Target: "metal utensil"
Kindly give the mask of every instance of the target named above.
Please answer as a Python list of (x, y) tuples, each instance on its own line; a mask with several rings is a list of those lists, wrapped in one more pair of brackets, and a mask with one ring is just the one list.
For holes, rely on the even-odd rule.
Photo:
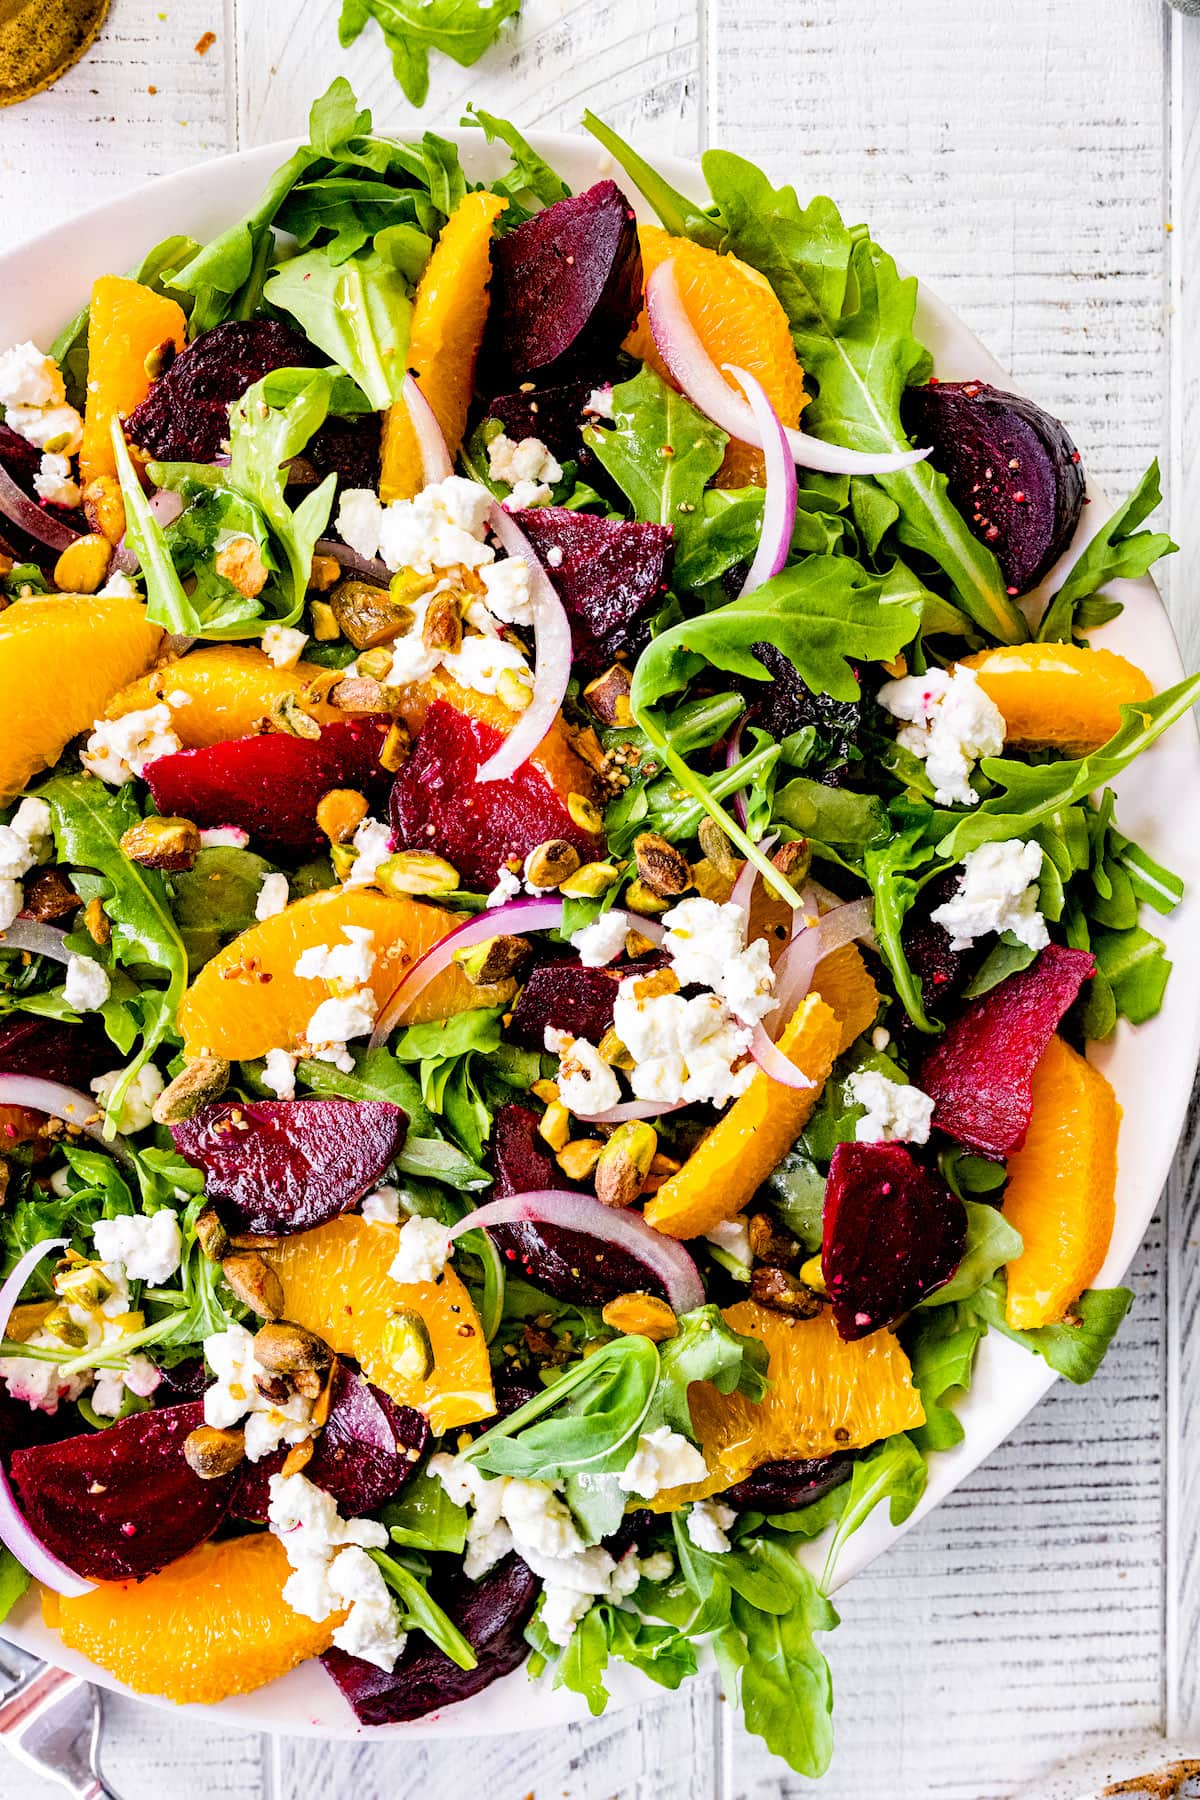
[[(72, 1675), (31, 1658), (20, 1657), (28, 1666), (0, 1703), (0, 1742), (26, 1767), (57, 1782), (79, 1800), (120, 1800), (100, 1774), (98, 1759), (101, 1712), (98, 1691), (81, 1676)], [(15, 1664), (18, 1654), (5, 1645), (5, 1661)]]

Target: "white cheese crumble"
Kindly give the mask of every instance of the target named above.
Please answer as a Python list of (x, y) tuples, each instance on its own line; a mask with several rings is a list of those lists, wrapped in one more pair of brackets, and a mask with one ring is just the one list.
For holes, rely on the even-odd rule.
[(70, 952), (64, 986), (64, 998), (66, 1005), (78, 1012), (97, 1011), (103, 1007), (110, 995), (110, 979), (104, 967), (93, 958)]
[(720, 1106), (745, 1091), (756, 1071), (752, 1062), (735, 1068), (749, 1049), (752, 1031), (735, 1019), (724, 1001), (715, 993), (703, 993), (687, 999), (678, 993), (638, 996), (643, 977), (631, 976), (621, 982), (614, 1007), (614, 1030), (636, 1063), (629, 1077), (637, 1098), (665, 1102), (708, 1102)]
[(295, 1075), (298, 1057), (281, 1048), (272, 1048), (267, 1052), (261, 1077), (262, 1083), (280, 1099), (294, 1099), (296, 1090)]
[(519, 896), (522, 890), (522, 880), (520, 874), (502, 864), (497, 870), (497, 878), (496, 885), (487, 896), (486, 905), (490, 909), (505, 905), (511, 900)]
[(692, 1505), (687, 1515), (686, 1524), (689, 1537), (696, 1547), (710, 1554), (722, 1554), (728, 1552), (731, 1547), (727, 1532), (738, 1517), (733, 1509), (717, 1501), (700, 1500)]
[(860, 1070), (846, 1077), (846, 1092), (853, 1103), (867, 1108), (865, 1116), (856, 1122), (855, 1141), (872, 1143), (889, 1142), (909, 1142), (923, 1145), (929, 1141), (934, 1100), (915, 1086), (895, 1081), (875, 1070)]
[(700, 985), (723, 997), (737, 1018), (753, 1025), (777, 1007), (769, 946), (764, 937), (746, 945), (747, 915), (745, 909), (733, 902), (721, 903), (697, 897), (681, 901), (664, 916), (663, 947), (671, 958), (672, 968), (682, 985)]
[(312, 1436), (312, 1402), (295, 1393), (279, 1404), (261, 1394), (255, 1378), (261, 1371), (255, 1359), (253, 1335), (241, 1325), (233, 1325), (204, 1339), (204, 1355), (216, 1379), (204, 1393), (204, 1420), (209, 1426), (227, 1430), (244, 1420), (246, 1457), (254, 1463), (283, 1445), (294, 1445)]
[(299, 662), (308, 641), (308, 634), (297, 629), (276, 624), (270, 624), (262, 632), (261, 648), (272, 664), (278, 669), (292, 669)]
[(7, 409), (18, 407), (40, 408), (60, 404), (65, 400), (65, 387), (58, 365), (31, 341), (27, 340), (0, 354), (0, 403)]
[(390, 1672), (407, 1641), (400, 1627), (399, 1613), (381, 1573), (365, 1551), (385, 1548), (389, 1541), (386, 1526), (366, 1518), (343, 1520), (332, 1496), (299, 1474), (290, 1476), (275, 1475), (270, 1478), (269, 1527), (282, 1543), (293, 1571), (283, 1589), (283, 1597), (294, 1611), (319, 1622), (350, 1607), (346, 1618), (333, 1632), (333, 1642), (345, 1651)]
[[(510, 556), (483, 568), (480, 572), (486, 595), (486, 614), (504, 623), (529, 625), (534, 622), (529, 566), (523, 556)], [(488, 629), (488, 619), (472, 614), (470, 620), (482, 629)]]
[(341, 496), (336, 529), (353, 550), (367, 559), (381, 558), (392, 572), (408, 568), (421, 575), (454, 567), (477, 568), (496, 559), (494, 550), (484, 541), (492, 497), (487, 488), (455, 475), (429, 485), (412, 499), (381, 505), (378, 496), (369, 490), (348, 490)]
[[(146, 1063), (134, 1079), (123, 1100), (117, 1124), (118, 1131), (125, 1135), (133, 1134), (147, 1128), (153, 1121), (153, 1104), (163, 1091), (164, 1083), (162, 1075), (153, 1063)], [(116, 1069), (94, 1078), (90, 1083), (90, 1088), (102, 1106), (107, 1107), (111, 1094), (124, 1077), (125, 1069)]]
[(483, 695), (497, 695), (505, 675), (511, 676), (532, 691), (533, 673), (520, 646), (508, 639), (478, 635), (464, 637), (459, 651), (441, 654), (441, 664), (459, 684)]
[(22, 801), (9, 824), (0, 826), (0, 879), (20, 879), (37, 863), (49, 855), (52, 845), (50, 808), (46, 802), (30, 796)]
[(255, 919), (262, 921), (283, 912), (289, 903), (289, 887), (287, 875), (281, 872), (269, 872), (263, 876), (255, 904)]
[(323, 1002), (312, 1015), (306, 1027), (305, 1040), (314, 1058), (331, 1064), (344, 1073), (352, 1073), (354, 1066), (353, 1057), (347, 1049), (348, 1042), (354, 1038), (371, 1036), (377, 1011), (377, 1002), (371, 989), (363, 988), (350, 995), (333, 997)]
[(510, 504), (517, 508), (541, 505), (550, 501), (552, 486), (561, 480), (563, 472), (561, 466), (543, 442), (534, 436), (515, 441), (502, 432), (488, 445), (489, 473), (493, 480), (509, 484), (511, 489)]
[(435, 1219), (417, 1216), (408, 1219), (400, 1229), (398, 1249), (388, 1271), (391, 1279), (401, 1284), (420, 1284), (437, 1282), (452, 1254), (449, 1229)]
[(83, 436), (83, 420), (75, 408), (66, 403), (41, 407), (14, 406), (7, 409), (5, 421), (13, 431), (42, 452), (50, 450), (72, 456), (80, 452)]
[(183, 747), (173, 728), (171, 710), (164, 704), (157, 704), (149, 708), (128, 713), (114, 720), (97, 720), (80, 758), (86, 768), (109, 785), (120, 786), (142, 775), (146, 763), (177, 752)]
[(393, 1225), (399, 1223), (401, 1191), (389, 1184), (384, 1184), (365, 1197), (361, 1206), (361, 1215), (366, 1222)]
[(166, 1206), (149, 1215), (119, 1215), (114, 1218), (97, 1221), (92, 1230), (97, 1253), (103, 1261), (121, 1263), (129, 1279), (161, 1286), (178, 1271), (182, 1257), (182, 1241), (177, 1213)]
[[(249, 842), (249, 835), (244, 829), (232, 825), (205, 829), (200, 832), (201, 849), (227, 848), (245, 849)], [(177, 697), (171, 696), (171, 705), (177, 704)]]
[(598, 968), (608, 965), (620, 956), (624, 947), (627, 930), (625, 915), (616, 911), (608, 911), (573, 934), (569, 940), (585, 968)]
[(748, 1225), (743, 1218), (723, 1221), (705, 1234), (705, 1239), (749, 1270), (753, 1260)]
[[(114, 570), (107, 578), (103, 587), (98, 590), (98, 597), (141, 598), (140, 590), (134, 581), (121, 570)], [(167, 696), (168, 704), (174, 707), (190, 704), (191, 695), (177, 691)]]
[[(41, 1328), (24, 1340), (31, 1348), (51, 1350), (69, 1360), (81, 1350), (115, 1352), (131, 1333), (130, 1294), (123, 1267), (116, 1262), (99, 1266), (106, 1285), (106, 1297), (97, 1304), (86, 1304), (72, 1300), (66, 1302), (67, 1317), (84, 1334), (82, 1343), (66, 1352), (61, 1340)], [(76, 1400), (92, 1383), (92, 1374), (65, 1375), (60, 1362), (14, 1356), (0, 1360), (0, 1372), (12, 1397), (35, 1409), (55, 1414), (59, 1400)], [(96, 1379), (108, 1384), (99, 1391), (100, 1409), (109, 1416), (120, 1409), (125, 1384), (136, 1392), (150, 1393), (157, 1384), (159, 1371), (143, 1357), (131, 1358), (120, 1370), (107, 1371)]]
[(975, 940), (990, 933), (1010, 932), (1029, 949), (1040, 950), (1049, 943), (1049, 933), (1038, 907), (1039, 894), (1037, 884), (1043, 862), (1043, 849), (1036, 841), (1009, 840), (984, 844), (964, 857), (958, 891), (931, 914), (932, 919), (950, 932), (952, 951), (969, 949)]
[(123, 1369), (99, 1369), (90, 1398), (92, 1409), (101, 1416), (117, 1418), (123, 1408), (127, 1391), (140, 1398), (149, 1398), (161, 1382), (161, 1371), (145, 1355), (133, 1354)]
[(63, 454), (47, 452), (42, 455), (40, 466), (34, 475), (33, 483), (35, 491), (39, 498), (47, 503), (66, 508), (74, 508), (80, 504), (81, 494), (78, 482), (74, 479), (69, 458)]
[(612, 1068), (601, 1059), (597, 1047), (587, 1041), (547, 1026), (544, 1039), (546, 1049), (560, 1058), (557, 1080), (560, 1101), (569, 1111), (580, 1117), (592, 1117), (606, 1112), (619, 1103), (621, 1095), (619, 1083)]
[(979, 799), (968, 780), (977, 760), (998, 754), (1004, 748), (1005, 722), (1002, 713), (979, 684), (975, 671), (959, 665), (948, 671), (938, 668), (885, 683), (878, 692), (878, 701), (892, 716), (904, 721), (895, 741), (925, 762), (938, 805), (975, 805)]
[(379, 869), (392, 853), (392, 834), (390, 826), (368, 816), (357, 827), (352, 842), (356, 855), (343, 885), (349, 888), (368, 886), (375, 882)]
[(624, 1469), (617, 1475), (617, 1484), (624, 1491), (649, 1499), (655, 1497), (661, 1490), (705, 1480), (709, 1472), (703, 1454), (684, 1436), (664, 1425), (639, 1438), (636, 1450)]
[(346, 988), (355, 988), (369, 981), (375, 964), (374, 931), (358, 926), (343, 926), (343, 933), (348, 942), (335, 945), (314, 945), (304, 950), (294, 965), (295, 976), (305, 979), (322, 979)]

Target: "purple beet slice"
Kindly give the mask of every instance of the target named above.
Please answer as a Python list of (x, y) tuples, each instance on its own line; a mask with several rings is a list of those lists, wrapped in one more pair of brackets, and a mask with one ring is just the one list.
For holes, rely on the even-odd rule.
[(748, 1478), (718, 1495), (719, 1501), (738, 1510), (752, 1510), (773, 1513), (800, 1509), (850, 1479), (856, 1453), (851, 1452), (813, 1459), (776, 1460), (759, 1465)]
[(200, 335), (179, 354), (128, 419), (128, 436), (140, 449), (158, 460), (212, 463), (229, 439), (229, 407), (264, 376), (281, 367), (316, 366), (322, 359), (304, 337), (289, 326), (269, 319), (225, 322)]
[(157, 1572), (210, 1537), (225, 1519), (234, 1493), (236, 1474), (203, 1481), (188, 1466), (182, 1450), (188, 1434), (203, 1423), (203, 1403), (195, 1403), (134, 1414), (103, 1430), (14, 1452), (11, 1473), (19, 1503), (32, 1528), (54, 1554), (87, 1580), (136, 1580)]
[(478, 1663), (472, 1671), (461, 1670), (421, 1632), (411, 1632), (405, 1650), (390, 1673), (335, 1648), (320, 1659), (363, 1724), (376, 1725), (419, 1719), (438, 1709), (473, 1696), (523, 1664), (529, 1652), (523, 1634), (536, 1605), (541, 1582), (520, 1558), (510, 1553), (476, 1584), (460, 1573), (444, 1583), (431, 1584), (434, 1597), (474, 1649)]
[(585, 410), (596, 383), (588, 376), (562, 383), (521, 389), (492, 398), (487, 405), (487, 416), (499, 420), (509, 438), (516, 442), (532, 437), (540, 440), (558, 460), (591, 461), (593, 457), (582, 442), (581, 430), (586, 421)]
[[(7, 426), (0, 422), (0, 465), (21, 491), (53, 521), (79, 533), (86, 533), (89, 528), (82, 511), (50, 505), (38, 497), (33, 480), (40, 468), (42, 452)], [(0, 512), (0, 535), (21, 560), (29, 560), (44, 565), (52, 565), (58, 553), (51, 550), (43, 542), (30, 536)]]
[(382, 415), (373, 412), (346, 418), (330, 418), (311, 439), (303, 455), (321, 481), (331, 472), (338, 477), (339, 488), (376, 490), (379, 484), (381, 460)]
[(649, 965), (622, 964), (595, 969), (585, 968), (576, 959), (539, 965), (531, 970), (512, 1013), (511, 1035), (521, 1042), (539, 1049), (543, 1048), (546, 1028), (551, 1027), (597, 1044), (612, 1025), (615, 1000), (620, 981), (631, 973), (645, 973)]
[(807, 687), (789, 658), (774, 645), (760, 640), (752, 645), (754, 655), (772, 675), (770, 682), (753, 684), (747, 691), (753, 710), (753, 721), (779, 742), (810, 724), (829, 744), (836, 755), (846, 758), (856, 743), (861, 725), (861, 701), (836, 701)]
[(38, 1077), (86, 1090), (91, 1079), (112, 1065), (113, 1047), (97, 1015), (89, 1015), (76, 1025), (27, 1015), (11, 1014), (0, 1020), (0, 1071)]
[(548, 1147), (538, 1133), (538, 1116), (533, 1108), (514, 1102), (502, 1106), (495, 1116), (491, 1151), (494, 1180), (493, 1198), (500, 1198), (567, 1185)]
[(597, 674), (619, 653), (637, 655), (649, 637), (648, 615), (660, 609), (669, 586), (674, 536), (672, 527), (607, 519), (563, 508), (547, 507), (516, 510), (514, 517), (535, 548), (570, 620), (574, 661), (583, 675)]
[(332, 788), (350, 788), (366, 794), (371, 803), (382, 802), (389, 777), (377, 760), (387, 726), (373, 717), (325, 724), (316, 740), (274, 732), (181, 751), (146, 764), (145, 777), (160, 813), (188, 817), (202, 828), (233, 824), (247, 831), (262, 847), (287, 852), (315, 852), (327, 842), (315, 819), (319, 802)]
[(908, 391), (903, 402), (903, 424), (918, 443), (932, 446), (932, 463), (947, 476), (949, 493), (974, 535), (994, 551), (1010, 593), (1024, 593), (1035, 587), (1071, 541), (1084, 503), (1085, 483), (1078, 453), (1063, 424), (1029, 400), (974, 380), (970, 382), (934, 382)]
[(567, 372), (608, 363), (635, 320), (642, 300), (642, 264), (634, 212), (615, 183), (606, 179), (581, 194), (558, 201), (492, 244), (493, 273), (488, 345), (489, 359), (519, 382), (553, 368), (557, 381)]
[(926, 1057), (918, 1078), (919, 1086), (935, 1100), (933, 1125), (966, 1146), (992, 1158), (1004, 1158), (1023, 1145), (1032, 1112), (1031, 1077), (1061, 1020), (1094, 970), (1094, 958), (1086, 952), (1050, 944), (1028, 969), (1012, 975), (982, 997), (967, 1004)]
[(822, 1270), (838, 1334), (845, 1341), (863, 1337), (894, 1322), (925, 1297), (947, 1282), (963, 1257), (968, 1221), (965, 1208), (940, 1177), (917, 1163), (905, 1143), (855, 1143), (836, 1146), (826, 1186), (823, 1213)]
[(553, 837), (567, 840), (587, 862), (599, 854), (601, 839), (576, 825), (562, 797), (533, 762), (525, 762), (505, 781), (476, 782), (477, 770), (503, 742), (499, 731), (439, 698), (431, 704), (411, 753), (399, 771), (392, 792), (390, 812), (396, 847), (429, 849), (445, 857), (459, 873), (463, 886), (487, 890), (495, 885), (498, 867), (513, 856), (523, 861), (530, 851)]
[(935, 877), (920, 890), (902, 926), (902, 943), (909, 965), (920, 980), (923, 1007), (931, 1017), (942, 1014), (957, 997), (987, 953), (983, 941), (960, 950), (951, 949), (952, 938), (945, 926), (933, 920), (932, 913), (956, 895), (961, 884), (961, 871), (954, 867)]
[(407, 1121), (402, 1109), (388, 1102), (311, 1099), (212, 1103), (171, 1128), (176, 1147), (187, 1160), (204, 1172), (208, 1196), (220, 1202), (224, 1221), (234, 1232), (283, 1236), (313, 1228), (347, 1211), (379, 1183), (404, 1142)]
[[(390, 1501), (412, 1477), (430, 1436), (427, 1419), (415, 1409), (400, 1406), (341, 1361), (333, 1374), (329, 1415), (303, 1473), (307, 1479), (333, 1495), (344, 1517), (360, 1517)], [(239, 1517), (264, 1523), (268, 1515), (270, 1477), (281, 1470), (288, 1451), (281, 1449), (256, 1463), (242, 1463), (231, 1511)]]

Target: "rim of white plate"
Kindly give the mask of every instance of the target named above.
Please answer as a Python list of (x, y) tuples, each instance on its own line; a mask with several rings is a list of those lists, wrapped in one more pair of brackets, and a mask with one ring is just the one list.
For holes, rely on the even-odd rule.
[[(1110, 1077), (1124, 1106), (1115, 1234), (1096, 1285), (1117, 1283), (1128, 1269), (1153, 1214), (1184, 1119), (1200, 1048), (1200, 838), (1191, 839), (1177, 797), (1190, 788), (1200, 795), (1200, 744), (1193, 716), (1181, 721), (1117, 783), (1122, 825), (1186, 880), (1189, 893), (1174, 915), (1154, 924), (1175, 964), (1163, 1013), (1135, 1032), (1123, 1021), (1111, 1042), (1091, 1049), (1092, 1060)], [(157, 178), (0, 254), (0, 345), (31, 337), (42, 342), (85, 303), (95, 275), (134, 266), (151, 244), (180, 231), (207, 240), (247, 209), (269, 176), (301, 140), (287, 139)], [(541, 1685), (531, 1691), (520, 1669), (472, 1699), (410, 1724), (363, 1728), (319, 1665), (311, 1662), (263, 1688), (207, 1707), (178, 1708), (156, 1696), (136, 1696), (152, 1706), (220, 1719), (224, 1724), (285, 1734), (349, 1739), (505, 1734), (587, 1718), (583, 1698)], [(849, 1543), (838, 1567), (840, 1587), (931, 1511), (1010, 1435), (1058, 1378), (1038, 1359), (993, 1331), (981, 1347), (972, 1388), (959, 1413), (965, 1431), (962, 1443), (933, 1457), (926, 1495), (904, 1526), (892, 1527), (881, 1507)], [(1159, 690), (1181, 678), (1184, 669), (1162, 601), (1152, 580), (1117, 582), (1126, 611), (1095, 637), (1139, 663)], [(1012, 378), (943, 301), (921, 286), (916, 333), (933, 351), (936, 372), (943, 379), (982, 379), (1013, 390)], [(654, 217), (610, 155), (585, 136), (532, 132), (530, 142), (577, 189), (609, 176), (625, 189), (642, 219)], [(113, 1691), (132, 1692), (108, 1673), (64, 1646), (28, 1596), (0, 1628), (0, 1637)], [(507, 165), (503, 147), (486, 145), (477, 131), (454, 129), (443, 134), (458, 145), (471, 179), (489, 179)], [(648, 1680), (620, 1665), (607, 1674), (613, 1709), (660, 1694)], [(666, 178), (694, 198), (704, 198), (704, 183), (697, 164), (666, 155), (654, 159)], [(1089, 505), (1065, 561), (1072, 559), (1109, 514), (1104, 496), (1089, 483)], [(805, 1554), (819, 1568), (823, 1545)], [(55, 295), (53, 316), (46, 318), (46, 294)], [(1157, 804), (1157, 794), (1175, 797), (1175, 805)], [(1057, 585), (1053, 571), (1038, 594)]]

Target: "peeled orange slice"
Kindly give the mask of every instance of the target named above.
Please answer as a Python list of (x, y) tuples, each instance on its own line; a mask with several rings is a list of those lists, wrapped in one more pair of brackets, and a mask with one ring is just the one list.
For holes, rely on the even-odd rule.
[(856, 944), (846, 944), (831, 952), (818, 963), (811, 982), (811, 991), (817, 993), (836, 1014), (841, 1028), (837, 1054), (842, 1055), (857, 1038), (874, 1023), (880, 1004), (880, 994)]
[(1153, 686), (1140, 668), (1111, 651), (1072, 644), (1030, 643), (984, 651), (964, 659), (962, 666), (975, 669), (980, 684), (1005, 717), (1007, 746), (1052, 746), (1076, 756), (1099, 747), (1121, 728), (1120, 705), (1152, 698)]
[(178, 303), (131, 279), (107, 274), (94, 283), (89, 314), (87, 396), (79, 475), (84, 486), (96, 476), (115, 474), (115, 459), (111, 436), (112, 419), (127, 418), (148, 394), (152, 379), (147, 362), (166, 345), (180, 352), (186, 344), (186, 319)]
[[(160, 667), (120, 690), (108, 704), (107, 717), (115, 718), (162, 703), (171, 710), (173, 727), (184, 748), (204, 747), (255, 733), (280, 700), (290, 693), (300, 699), (309, 682), (328, 675), (318, 665), (301, 662), (291, 669), (278, 669), (259, 649), (238, 644), (205, 647)], [(348, 716), (324, 702), (305, 703), (304, 710), (321, 724), (335, 722)]]

